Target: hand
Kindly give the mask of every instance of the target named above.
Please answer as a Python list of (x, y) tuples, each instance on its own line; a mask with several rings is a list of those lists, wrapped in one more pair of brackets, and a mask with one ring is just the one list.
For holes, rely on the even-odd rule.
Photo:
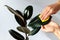
[(51, 22), (46, 25), (45, 25), (41, 27), (42, 31), (49, 32), (54, 32), (58, 29), (59, 29), (58, 23), (57, 25), (55, 22), (51, 21)]
[(53, 14), (54, 14), (59, 11), (60, 7), (60, 3), (58, 2), (55, 3), (50, 5), (49, 5), (43, 10), (41, 15), (39, 17), (42, 19), (40, 20), (45, 20), (46, 19)]

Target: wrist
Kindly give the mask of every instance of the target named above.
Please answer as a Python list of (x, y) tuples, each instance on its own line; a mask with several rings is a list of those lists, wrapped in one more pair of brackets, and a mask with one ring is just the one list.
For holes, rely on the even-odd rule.
[(58, 0), (56, 3), (60, 5), (60, 0)]
[(56, 1), (60, 3), (60, 0)]
[(57, 27), (53, 33), (60, 39), (60, 27), (58, 29)]
[(60, 10), (60, 1), (56, 2), (57, 5), (59, 10)]

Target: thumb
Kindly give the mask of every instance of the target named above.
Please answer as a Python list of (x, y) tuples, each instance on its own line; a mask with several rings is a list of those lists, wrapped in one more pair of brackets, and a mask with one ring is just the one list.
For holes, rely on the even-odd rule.
[(43, 25), (41, 28), (42, 31), (47, 32), (47, 30)]

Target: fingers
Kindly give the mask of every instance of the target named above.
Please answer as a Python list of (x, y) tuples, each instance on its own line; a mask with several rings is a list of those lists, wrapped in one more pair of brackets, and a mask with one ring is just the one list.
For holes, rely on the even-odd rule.
[(47, 11), (47, 7), (40, 13), (43, 13), (39, 16), (43, 19), (43, 14), (47, 14), (45, 12)]
[(47, 12), (48, 14), (51, 8), (50, 7), (46, 7), (45, 11), (43, 11), (43, 13), (41, 15), (41, 20), (44, 20), (45, 16), (47, 16)]
[(49, 31), (44, 27), (46, 26), (42, 26), (41, 29), (42, 31), (47, 32)]
[(46, 19), (52, 14), (53, 14), (53, 9), (52, 8), (48, 6), (48, 7), (45, 8), (40, 16), (41, 20), (45, 20)]
[(43, 10), (41, 15), (39, 17), (42, 19), (40, 20), (45, 20), (50, 16), (53, 14), (54, 14), (60, 10), (60, 4), (56, 3), (49, 5)]
[(49, 13), (45, 13), (47, 14), (43, 17), (43, 20), (47, 19), (49, 16), (53, 14), (53, 9), (51, 9), (47, 12)]

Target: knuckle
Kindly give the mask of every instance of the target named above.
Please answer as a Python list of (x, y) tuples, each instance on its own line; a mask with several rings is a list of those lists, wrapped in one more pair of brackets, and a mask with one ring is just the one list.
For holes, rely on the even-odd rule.
[(47, 8), (51, 9), (52, 7), (51, 6), (47, 6)]
[(50, 11), (53, 12), (54, 10), (55, 9), (51, 8)]

